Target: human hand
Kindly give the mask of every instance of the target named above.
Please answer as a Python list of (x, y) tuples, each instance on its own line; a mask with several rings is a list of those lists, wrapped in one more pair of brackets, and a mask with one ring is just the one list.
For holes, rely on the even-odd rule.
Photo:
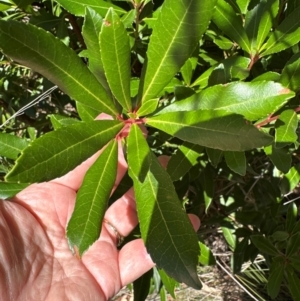
[[(15, 300), (26, 301), (45, 301), (76, 300), (81, 301), (98, 300), (106, 300), (116, 294), (121, 288), (139, 277), (154, 266), (141, 238), (134, 240), (124, 245), (119, 251), (116, 246), (117, 242), (116, 234), (108, 223), (103, 223), (100, 237), (83, 255), (81, 259), (73, 255), (69, 248), (66, 238), (66, 227), (74, 208), (77, 191), (81, 184), (84, 174), (97, 158), (98, 153), (71, 172), (61, 178), (45, 183), (31, 185), (11, 200), (0, 202), (0, 284), (1, 300), (10, 301)], [(124, 196), (109, 207), (105, 215), (105, 219), (116, 228), (119, 234), (125, 237), (131, 232), (138, 223), (133, 192), (131, 188)], [(119, 157), (117, 185), (128, 168), (119, 143)], [(190, 217), (195, 229), (199, 228), (199, 220), (194, 216)]]

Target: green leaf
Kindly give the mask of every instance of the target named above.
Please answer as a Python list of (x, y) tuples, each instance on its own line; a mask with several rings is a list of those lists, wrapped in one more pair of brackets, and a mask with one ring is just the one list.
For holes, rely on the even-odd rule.
[(32, 0), (15, 0), (11, 1), (13, 2), (19, 7), (24, 9), (34, 1)]
[(297, 221), (298, 213), (298, 209), (295, 203), (294, 202), (290, 204), (289, 204), (287, 212), (286, 221), (286, 223), (285, 228), (287, 232), (292, 232), (293, 229)]
[(94, 164), (90, 167), (85, 176), (82, 184), (77, 194), (75, 206), (73, 213), (67, 227), (67, 237), (69, 245), (71, 249), (78, 249), (80, 257), (99, 237), (102, 226), (102, 222), (107, 206), (108, 200), (116, 179), (118, 156), (117, 140), (112, 140), (100, 155)]
[(123, 123), (118, 121), (106, 120), (97, 121), (83, 122), (70, 126), (61, 128), (56, 131), (47, 133), (38, 139), (33, 141), (22, 153), (13, 169), (6, 175), (6, 181), (18, 181), (27, 183), (47, 181), (65, 174), (74, 168), (99, 150), (113, 138), (123, 127)]
[(245, 51), (250, 54), (251, 52), (250, 43), (248, 37), (244, 28), (242, 24), (242, 18), (236, 14), (230, 4), (223, 0), (218, 0), (215, 12), (212, 18), (213, 22), (229, 37), (234, 41)]
[(101, 52), (101, 56), (104, 69), (110, 89), (118, 101), (122, 106), (125, 109), (129, 112), (131, 112), (130, 80), (131, 74), (131, 52), (129, 40), (129, 37), (126, 30), (117, 13), (110, 7), (105, 17), (99, 37)]
[(18, 137), (14, 135), (4, 133), (0, 133), (0, 156), (3, 156), (12, 159), (17, 159), (17, 158), (19, 154), (28, 144), (28, 142), (24, 139)]
[(165, 0), (162, 7), (155, 25), (150, 41), (147, 52), (147, 58), (143, 67), (142, 76), (139, 90), (138, 101), (142, 103), (147, 100), (155, 98), (158, 94), (171, 80), (184, 64), (186, 60), (190, 57), (204, 32), (208, 26), (216, 0), (183, 0), (179, 1)]
[(298, 254), (294, 255), (293, 255), (289, 257), (289, 261), (292, 267), (298, 271), (300, 271), (300, 259)]
[(252, 82), (259, 81), (270, 81), (279, 82), (280, 80), (281, 75), (279, 73), (271, 71), (268, 71), (256, 77), (252, 80)]
[(235, 151), (242, 151), (259, 147), (270, 144), (273, 138), (260, 132), (252, 125), (247, 123), (241, 115), (229, 114), (222, 111), (205, 110), (201, 111), (179, 112), (172, 112), (145, 119), (147, 124), (185, 141), (216, 149)]
[(53, 127), (55, 130), (62, 127), (67, 126), (73, 125), (73, 124), (81, 122), (77, 119), (68, 117), (62, 115), (54, 114), (50, 114), (52, 115), (47, 115), (50, 117), (51, 123)]
[(149, 100), (144, 102), (138, 110), (136, 114), (140, 117), (141, 116), (145, 116), (150, 114), (154, 112), (156, 109), (158, 105), (159, 101), (159, 99), (151, 99)]
[(268, 146), (264, 147), (264, 150), (267, 156), (269, 157), (272, 162), (276, 167), (276, 168), (284, 173), (286, 173), (290, 170), (291, 166), (292, 159), (288, 149), (284, 148), (278, 148), (274, 142), (273, 144)]
[(241, 12), (241, 13), (246, 14), (249, 4), (252, 1), (250, 0), (236, 0), (236, 4), (237, 4)]
[(182, 209), (182, 206), (177, 196), (171, 179), (168, 174), (160, 164), (155, 156), (151, 151), (141, 131), (137, 125), (132, 125), (127, 143), (128, 145), (128, 152), (129, 174), (134, 182), (134, 189), (141, 232), (144, 241), (147, 249), (152, 259), (156, 264), (158, 268), (164, 269), (167, 274), (179, 282), (183, 282), (192, 287), (197, 289), (201, 288), (201, 284), (198, 278), (196, 268), (198, 260), (197, 258), (199, 253), (198, 239), (186, 214)]
[(201, 173), (199, 179), (203, 190), (203, 194), (205, 206), (205, 212), (207, 213), (212, 202), (214, 195), (214, 189), (215, 187), (214, 182), (215, 174), (213, 168), (208, 164), (207, 164)]
[(178, 111), (192, 111), (202, 109), (223, 110), (234, 113), (243, 115), (247, 119), (253, 121), (270, 115), (275, 112), (285, 104), (289, 98), (294, 97), (295, 93), (284, 87), (278, 83), (262, 81), (255, 82), (236, 82), (226, 85), (218, 85), (210, 87), (179, 102), (175, 102), (161, 110), (159, 114)]
[(178, 180), (186, 174), (190, 169), (193, 166), (197, 163), (197, 160), (201, 153), (203, 149), (203, 147), (189, 143), (183, 143), (178, 149), (175, 155), (172, 156), (168, 163), (167, 167), (167, 171), (171, 177), (172, 181), (174, 181)]
[(122, 14), (126, 12), (121, 8), (117, 6), (103, 0), (57, 0), (56, 2), (58, 3), (71, 13), (77, 16), (84, 16), (86, 7), (90, 7), (103, 17), (107, 12), (107, 10), (111, 7), (113, 7), (115, 11), (119, 14)]
[(191, 84), (192, 77), (197, 65), (198, 57), (192, 57), (187, 60), (181, 69), (181, 73), (183, 78), (185, 82), (188, 86)]
[(235, 230), (227, 228), (228, 227), (221, 227), (224, 237), (228, 244), (232, 249), (235, 249), (236, 243), (236, 239), (237, 241), (236, 235), (233, 234)]
[(210, 265), (214, 265), (215, 264), (215, 260), (214, 256), (212, 252), (204, 243), (200, 242), (199, 241), (200, 250), (201, 250), (199, 258), (199, 263), (206, 266)]
[(267, 42), (262, 46), (260, 56), (264, 56), (279, 52), (293, 46), (300, 41), (300, 20), (299, 16), (300, 12), (300, 7), (298, 7), (286, 18), (282, 22), (271, 34)]
[(210, 163), (216, 168), (217, 166), (221, 161), (223, 155), (223, 151), (217, 149), (207, 148), (206, 147), (206, 152)]
[(199, 102), (199, 109), (204, 109), (223, 110), (234, 113), (243, 115), (247, 119), (253, 121), (267, 116), (273, 113), (283, 106), (290, 98), (294, 97), (295, 93), (284, 87), (278, 83), (262, 81), (257, 82), (238, 82), (230, 84), (226, 86), (222, 85), (208, 88), (201, 93), (196, 94), (190, 98), (196, 103)]
[(298, 91), (300, 87), (300, 53), (298, 53), (292, 56), (292, 57), (286, 64), (282, 71), (280, 81), (282, 85), (294, 91)]
[(288, 286), (293, 299), (294, 300), (299, 300), (300, 298), (300, 280), (299, 278), (292, 267), (289, 267), (286, 274), (288, 281)]
[(26, 183), (14, 183), (0, 182), (0, 199), (4, 200), (7, 199), (11, 198), (24, 189), (28, 186), (30, 185)]
[(224, 155), (226, 163), (231, 170), (238, 174), (242, 176), (244, 176), (246, 173), (247, 164), (245, 154), (244, 152), (239, 152), (227, 151), (223, 153), (225, 154)]
[(296, 255), (297, 255), (300, 248), (300, 234), (299, 232), (295, 234), (289, 239), (289, 240), (287, 244), (286, 251), (286, 255), (289, 257), (295, 254)]
[(284, 259), (281, 257), (275, 257), (273, 261), (270, 268), (270, 273), (268, 279), (267, 287), (267, 291), (269, 295), (272, 299), (276, 298), (280, 290), (281, 284), (283, 280), (284, 274)]
[(176, 299), (175, 290), (175, 289), (178, 284), (178, 282), (172, 278), (167, 275), (164, 270), (160, 269), (158, 271), (162, 282), (165, 287), (165, 288), (167, 291), (172, 297), (172, 298)]
[(297, 166), (293, 166), (285, 176), (289, 183), (288, 191), (292, 191), (299, 183), (300, 179), (300, 170), (299, 166), (295, 165)]
[(0, 47), (6, 55), (40, 73), (54, 83), (73, 99), (99, 111), (99, 113), (104, 112), (115, 115), (118, 113), (113, 102), (102, 86), (90, 72), (78, 56), (62, 42), (56, 38), (50, 33), (31, 25), (11, 20), (7, 21), (0, 20)]
[(100, 113), (96, 110), (92, 108), (86, 106), (78, 102), (76, 104), (77, 111), (82, 121), (93, 121), (99, 114)]
[(85, 43), (87, 47), (87, 50), (84, 50), (84, 54), (82, 53), (80, 54), (87, 57), (89, 61), (88, 63), (88, 67), (94, 75), (102, 85), (107, 91), (109, 90), (107, 80), (105, 75), (101, 57), (99, 40), (99, 36), (101, 29), (101, 27), (104, 19), (93, 10), (89, 7), (87, 7), (85, 15), (82, 33)]
[(296, 131), (298, 127), (298, 120), (297, 115), (294, 110), (284, 110), (280, 115), (275, 124), (275, 130), (276, 128), (275, 137), (275, 142), (278, 143), (292, 143), (297, 141), (298, 137)]
[(261, 0), (252, 10), (247, 12), (245, 19), (245, 29), (250, 40), (252, 53), (254, 54), (259, 51), (260, 48), (263, 44), (268, 35), (278, 12), (279, 6), (279, 0)]
[(145, 301), (148, 295), (151, 285), (151, 280), (153, 276), (153, 269), (151, 269), (136, 280), (133, 282), (133, 286), (134, 300), (137, 301)]
[(272, 234), (272, 238), (276, 241), (284, 241), (288, 239), (289, 237), (289, 233), (285, 231), (276, 231)]
[(269, 255), (276, 256), (279, 254), (277, 250), (274, 245), (270, 242), (271, 241), (262, 235), (252, 235), (251, 238), (252, 243), (258, 248), (260, 252), (264, 253)]

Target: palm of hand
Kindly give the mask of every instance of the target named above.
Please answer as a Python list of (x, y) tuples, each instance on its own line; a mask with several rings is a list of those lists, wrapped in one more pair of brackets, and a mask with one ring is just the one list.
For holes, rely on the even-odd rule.
[[(125, 285), (133, 281), (153, 266), (152, 262), (141, 240), (135, 240), (127, 244), (118, 252), (116, 245), (116, 238), (110, 229), (103, 224), (100, 239), (92, 245), (90, 249), (84, 254), (81, 260), (72, 254), (67, 243), (65, 229), (74, 208), (76, 193), (75, 189), (64, 185), (59, 183), (52, 182), (32, 185), (23, 191), (11, 202), (0, 202), (0, 256), (0, 291), (5, 292), (2, 300), (27, 300), (32, 301), (59, 300), (106, 300), (115, 294)], [(121, 227), (121, 235), (127, 235), (137, 223), (136, 213), (133, 203), (134, 199), (126, 195), (108, 209), (106, 216), (117, 228)], [(123, 212), (122, 221), (117, 222), (120, 217), (116, 216), (117, 212)]]

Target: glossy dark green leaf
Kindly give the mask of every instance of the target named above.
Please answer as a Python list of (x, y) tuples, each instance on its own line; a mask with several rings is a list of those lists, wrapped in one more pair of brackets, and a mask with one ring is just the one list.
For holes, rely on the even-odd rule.
[(275, 130), (276, 128), (275, 137), (275, 142), (278, 143), (293, 143), (297, 141), (298, 137), (296, 131), (298, 127), (298, 120), (297, 115), (294, 110), (284, 110), (280, 115), (275, 124)]
[(158, 94), (171, 80), (180, 69), (188, 58), (190, 57), (204, 32), (206, 30), (214, 10), (212, 10), (217, 0), (183, 0), (179, 1), (165, 0), (161, 9), (151, 37), (147, 52), (147, 59), (143, 67), (143, 74), (139, 91), (138, 101), (143, 103), (144, 101), (155, 98)]
[(145, 116), (154, 112), (156, 109), (158, 105), (159, 101), (159, 99), (151, 99), (149, 100), (144, 102), (138, 110), (137, 112), (137, 116)]
[(263, 44), (268, 35), (273, 24), (273, 20), (274, 20), (278, 12), (279, 6), (279, 0), (262, 0), (251, 10), (247, 12), (245, 19), (245, 29), (250, 40), (252, 53), (254, 54), (259, 51), (260, 48)]
[[(234, 113), (243, 115), (247, 119), (253, 121), (267, 116), (276, 111), (286, 103), (288, 99), (294, 97), (295, 93), (284, 87), (279, 83), (259, 81), (261, 82), (239, 82), (230, 84), (226, 86), (219, 86), (208, 88), (201, 93), (194, 96), (194, 103), (198, 100), (200, 109), (206, 109), (223, 110)], [(198, 97), (202, 97), (200, 102)]]
[(12, 159), (16, 159), (23, 149), (27, 147), (28, 143), (26, 140), (11, 134), (1, 133), (0, 134), (0, 156), (3, 156)]
[(290, 170), (291, 166), (292, 159), (288, 149), (284, 148), (278, 148), (275, 143), (271, 144), (271, 145), (264, 147), (264, 150), (266, 154), (270, 159), (272, 162), (276, 167), (276, 168), (284, 173), (286, 173)]
[(252, 235), (251, 238), (252, 243), (258, 248), (260, 252), (274, 256), (276, 256), (279, 254), (277, 250), (274, 245), (270, 242), (271, 241), (262, 235)]
[(78, 102), (76, 104), (77, 111), (82, 121), (93, 121), (99, 114), (100, 113), (96, 110), (92, 108), (86, 106)]
[(81, 56), (82, 55), (88, 58), (88, 67), (94, 75), (106, 90), (108, 90), (108, 85), (103, 66), (101, 58), (100, 46), (99, 41), (99, 36), (101, 28), (103, 22), (103, 18), (93, 10), (89, 7), (87, 7), (86, 10), (82, 32), (83, 37), (87, 48)]
[(110, 7), (105, 17), (100, 34), (99, 40), (100, 42), (101, 54), (102, 62), (108, 83), (112, 92), (117, 100), (122, 106), (125, 109), (129, 112), (131, 112), (130, 82), (131, 74), (131, 52), (129, 40), (129, 37), (126, 30), (117, 13)]
[(297, 255), (300, 248), (300, 234), (299, 232), (295, 234), (289, 239), (289, 240), (287, 244), (286, 253), (287, 256), (289, 257), (295, 254), (296, 255)]
[(65, 174), (74, 168), (99, 150), (113, 138), (123, 128), (123, 123), (117, 121), (105, 120), (100, 121), (84, 122), (70, 126), (61, 128), (54, 132), (50, 132), (35, 140), (26, 148), (18, 159), (16, 164), (6, 177), (6, 181), (18, 181), (27, 183), (47, 181)]
[(293, 300), (300, 300), (300, 280), (296, 273), (292, 267), (288, 267), (286, 275), (287, 277), (288, 283), (288, 287), (292, 296)]
[(199, 243), (200, 248), (199, 263), (206, 266), (210, 265), (214, 265), (215, 264), (215, 260), (214, 256), (212, 252), (204, 243), (200, 242)]
[(234, 41), (245, 51), (250, 54), (251, 52), (250, 43), (247, 35), (242, 23), (242, 18), (236, 14), (231, 5), (224, 0), (218, 0), (215, 12), (212, 19), (215, 24), (228, 36)]
[(270, 81), (279, 82), (280, 80), (281, 75), (279, 73), (271, 71), (268, 71), (256, 77), (252, 80), (252, 82), (259, 81)]
[(29, 184), (23, 183), (14, 183), (0, 182), (0, 199), (4, 199), (3, 200), (11, 198), (24, 189), (28, 186), (29, 186)]
[(189, 143), (183, 143), (178, 149), (175, 155), (172, 156), (168, 163), (167, 167), (167, 171), (171, 177), (172, 181), (174, 181), (178, 180), (186, 174), (190, 169), (193, 166), (197, 163), (197, 160), (201, 153), (203, 149), (203, 147)]
[(50, 33), (31, 25), (11, 20), (7, 21), (0, 20), (0, 47), (6, 55), (20, 63), (37, 71), (54, 83), (73, 99), (99, 111), (99, 113), (104, 112), (114, 115), (118, 113), (116, 108), (112, 100), (103, 87), (90, 72), (78, 56), (62, 42), (56, 38)]
[(288, 205), (288, 208), (286, 218), (286, 223), (285, 228), (287, 232), (291, 232), (293, 229), (297, 221), (298, 214), (298, 210), (297, 206), (293, 201), (292, 203)]
[(121, 8), (106, 1), (102, 0), (57, 0), (56, 2), (63, 6), (66, 10), (77, 16), (84, 16), (85, 14), (85, 10), (88, 6), (94, 10), (103, 17), (104, 17), (110, 7), (113, 7), (115, 11), (119, 14), (122, 14), (126, 12)]
[(160, 164), (155, 156), (151, 151), (141, 131), (137, 125), (132, 125), (128, 139), (128, 152), (129, 174), (134, 182), (134, 189), (141, 232), (144, 241), (147, 249), (151, 257), (158, 267), (164, 269), (167, 274), (179, 282), (183, 282), (192, 287), (199, 289), (201, 285), (197, 275), (197, 266), (199, 250), (198, 239), (186, 214), (182, 209), (182, 206), (177, 196), (171, 179), (168, 174)]
[(115, 182), (116, 178), (118, 158), (118, 152), (117, 141), (113, 139), (100, 155), (94, 164), (90, 167), (85, 176), (76, 198), (75, 207), (67, 227), (67, 237), (69, 245), (72, 250), (76, 248), (80, 256), (98, 239), (101, 231), (103, 217), (107, 208), (108, 200)]
[(272, 137), (269, 136), (260, 132), (252, 125), (246, 122), (241, 115), (229, 114), (222, 111), (204, 110), (200, 111), (180, 112), (172, 112), (145, 119), (147, 124), (166, 132), (169, 134), (191, 143), (222, 150), (238, 151), (242, 151), (267, 145), (272, 142)]
[(56, 114), (53, 114), (49, 115), (51, 122), (52, 125), (55, 130), (62, 127), (67, 126), (73, 125), (74, 124), (80, 122), (78, 119), (73, 118), (60, 115)]
[(153, 269), (151, 269), (136, 280), (133, 283), (133, 289), (134, 297), (134, 301), (145, 301), (148, 295), (151, 285), (151, 280), (153, 276)]
[(167, 291), (172, 297), (172, 298), (176, 299), (175, 290), (176, 286), (178, 286), (178, 282), (172, 278), (167, 275), (164, 270), (160, 269), (158, 271), (162, 282), (164, 286)]
[(300, 20), (299, 16), (300, 12), (300, 7), (298, 7), (286, 18), (282, 22), (271, 34), (269, 38), (266, 43), (262, 46), (260, 56), (264, 56), (279, 52), (290, 47), (294, 45), (300, 41)]
[(268, 279), (267, 287), (267, 291), (269, 295), (272, 299), (276, 298), (280, 290), (281, 284), (283, 280), (284, 274), (284, 258), (280, 257), (276, 257), (273, 261), (270, 268), (270, 273)]
[(247, 164), (245, 154), (244, 152), (239, 152), (227, 151), (223, 153), (225, 154), (224, 155), (226, 163), (231, 170), (238, 174), (242, 176), (244, 176), (246, 173)]
[(298, 53), (292, 56), (292, 57), (286, 64), (282, 71), (280, 81), (284, 86), (294, 91), (298, 91), (300, 87), (300, 53)]

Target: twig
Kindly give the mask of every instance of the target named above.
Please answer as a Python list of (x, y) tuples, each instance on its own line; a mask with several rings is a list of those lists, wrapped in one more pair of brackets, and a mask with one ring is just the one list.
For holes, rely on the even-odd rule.
[(0, 124), (0, 129), (2, 128), (11, 120), (17, 116), (21, 115), (27, 109), (31, 107), (48, 97), (52, 92), (58, 88), (58, 86), (54, 85), (56, 86), (54, 86), (46, 91), (40, 95), (23, 107), (10, 117), (1, 125)]
[(225, 269), (221, 263), (216, 259), (216, 262), (219, 267), (235, 282), (238, 286), (244, 290), (244, 292), (245, 292), (256, 301), (261, 301), (259, 300), (252, 294), (237, 280), (235, 278), (230, 272)]

